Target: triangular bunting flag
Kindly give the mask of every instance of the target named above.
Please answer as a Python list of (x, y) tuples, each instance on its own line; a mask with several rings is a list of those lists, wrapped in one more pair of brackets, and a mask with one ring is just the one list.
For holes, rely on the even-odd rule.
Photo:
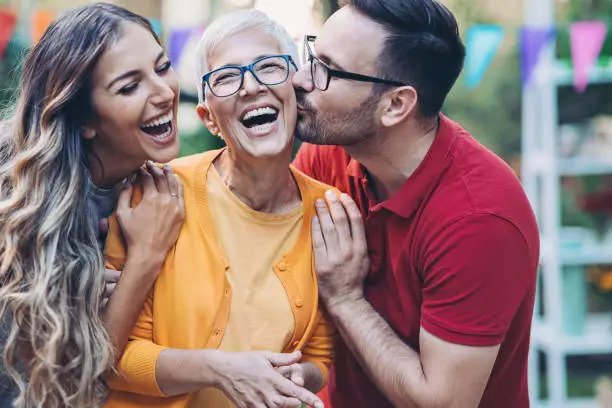
[(192, 28), (178, 28), (172, 30), (170, 34), (168, 47), (170, 60), (175, 67), (179, 66), (181, 56), (184, 48), (192, 33)]
[(523, 86), (526, 86), (529, 82), (534, 71), (537, 67), (541, 52), (546, 45), (554, 38), (556, 32), (554, 27), (545, 28), (541, 27), (523, 27), (520, 32), (521, 54), (521, 69)]
[(157, 19), (149, 19), (149, 21), (155, 33), (159, 36), (161, 36), (163, 31), (163, 27), (161, 21)]
[(31, 35), (31, 39), (32, 43), (37, 43), (40, 39), (49, 25), (50, 25), (54, 18), (54, 16), (51, 12), (42, 10), (36, 10), (33, 14), (32, 20), (32, 24), (31, 28), (32, 30)]
[(607, 34), (607, 27), (602, 21), (584, 21), (573, 23), (570, 27), (571, 52), (574, 71), (574, 87), (579, 92), (584, 92), (588, 84), (589, 72), (594, 63), (597, 61)]
[(487, 25), (477, 25), (471, 27), (468, 31), (466, 37), (466, 51), (467, 49), (466, 61), (465, 82), (468, 87), (473, 88), (477, 87), (491, 63), (505, 37), (505, 31), (501, 26)]
[(0, 62), (2, 59), (6, 48), (10, 41), (12, 37), (17, 23), (17, 19), (15, 14), (5, 9), (0, 9)]

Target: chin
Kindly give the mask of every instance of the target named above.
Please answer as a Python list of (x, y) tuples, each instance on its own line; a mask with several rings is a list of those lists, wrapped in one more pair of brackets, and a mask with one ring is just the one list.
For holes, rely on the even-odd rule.
[(162, 151), (153, 153), (150, 157), (151, 160), (158, 163), (166, 163), (171, 161), (177, 158), (179, 154), (179, 145), (178, 144)]

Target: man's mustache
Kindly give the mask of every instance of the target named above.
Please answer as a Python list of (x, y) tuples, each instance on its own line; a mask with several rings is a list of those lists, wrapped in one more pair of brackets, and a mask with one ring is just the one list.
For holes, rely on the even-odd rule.
[(309, 111), (313, 111), (315, 110), (313, 105), (306, 99), (306, 93), (305, 91), (300, 89), (296, 89), (295, 91), (296, 95), (296, 101), (298, 106), (300, 110)]

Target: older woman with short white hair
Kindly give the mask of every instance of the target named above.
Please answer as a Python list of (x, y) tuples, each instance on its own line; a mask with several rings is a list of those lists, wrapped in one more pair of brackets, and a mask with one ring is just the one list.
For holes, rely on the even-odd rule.
[[(326, 382), (328, 366), (331, 362), (334, 331), (325, 318), (318, 301), (318, 290), (314, 271), (310, 223), (315, 214), (315, 201), (323, 197), (330, 187), (309, 178), (290, 166), (297, 110), (291, 79), (297, 68), (297, 48), (285, 30), (259, 11), (241, 11), (221, 17), (206, 29), (198, 48), (198, 80), (200, 102), (196, 110), (204, 125), (227, 143), (226, 148), (180, 159), (170, 165), (183, 181), (186, 219), (175, 247), (171, 250), (118, 368), (118, 375), (109, 382), (113, 390), (107, 407), (187, 407), (191, 408), (260, 407), (300, 407), (302, 403), (317, 407), (323, 405), (315, 394)], [(120, 230), (113, 219), (105, 256), (110, 267), (121, 271), (125, 257)]]

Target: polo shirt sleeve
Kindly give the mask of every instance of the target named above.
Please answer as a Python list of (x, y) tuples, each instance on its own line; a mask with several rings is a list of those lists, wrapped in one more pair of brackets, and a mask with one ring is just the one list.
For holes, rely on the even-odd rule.
[(319, 152), (317, 146), (309, 143), (302, 143), (292, 163), (292, 165), (302, 172), (310, 177), (320, 181), (322, 181), (323, 172), (321, 166), (322, 160), (321, 162)]
[(474, 214), (456, 221), (424, 242), (423, 271), (423, 300), (421, 314), (421, 326), (430, 333), (448, 342), (471, 346), (494, 346), (502, 342), (522, 302), (532, 301), (536, 274), (528, 244), (518, 228), (509, 221), (491, 214)]

